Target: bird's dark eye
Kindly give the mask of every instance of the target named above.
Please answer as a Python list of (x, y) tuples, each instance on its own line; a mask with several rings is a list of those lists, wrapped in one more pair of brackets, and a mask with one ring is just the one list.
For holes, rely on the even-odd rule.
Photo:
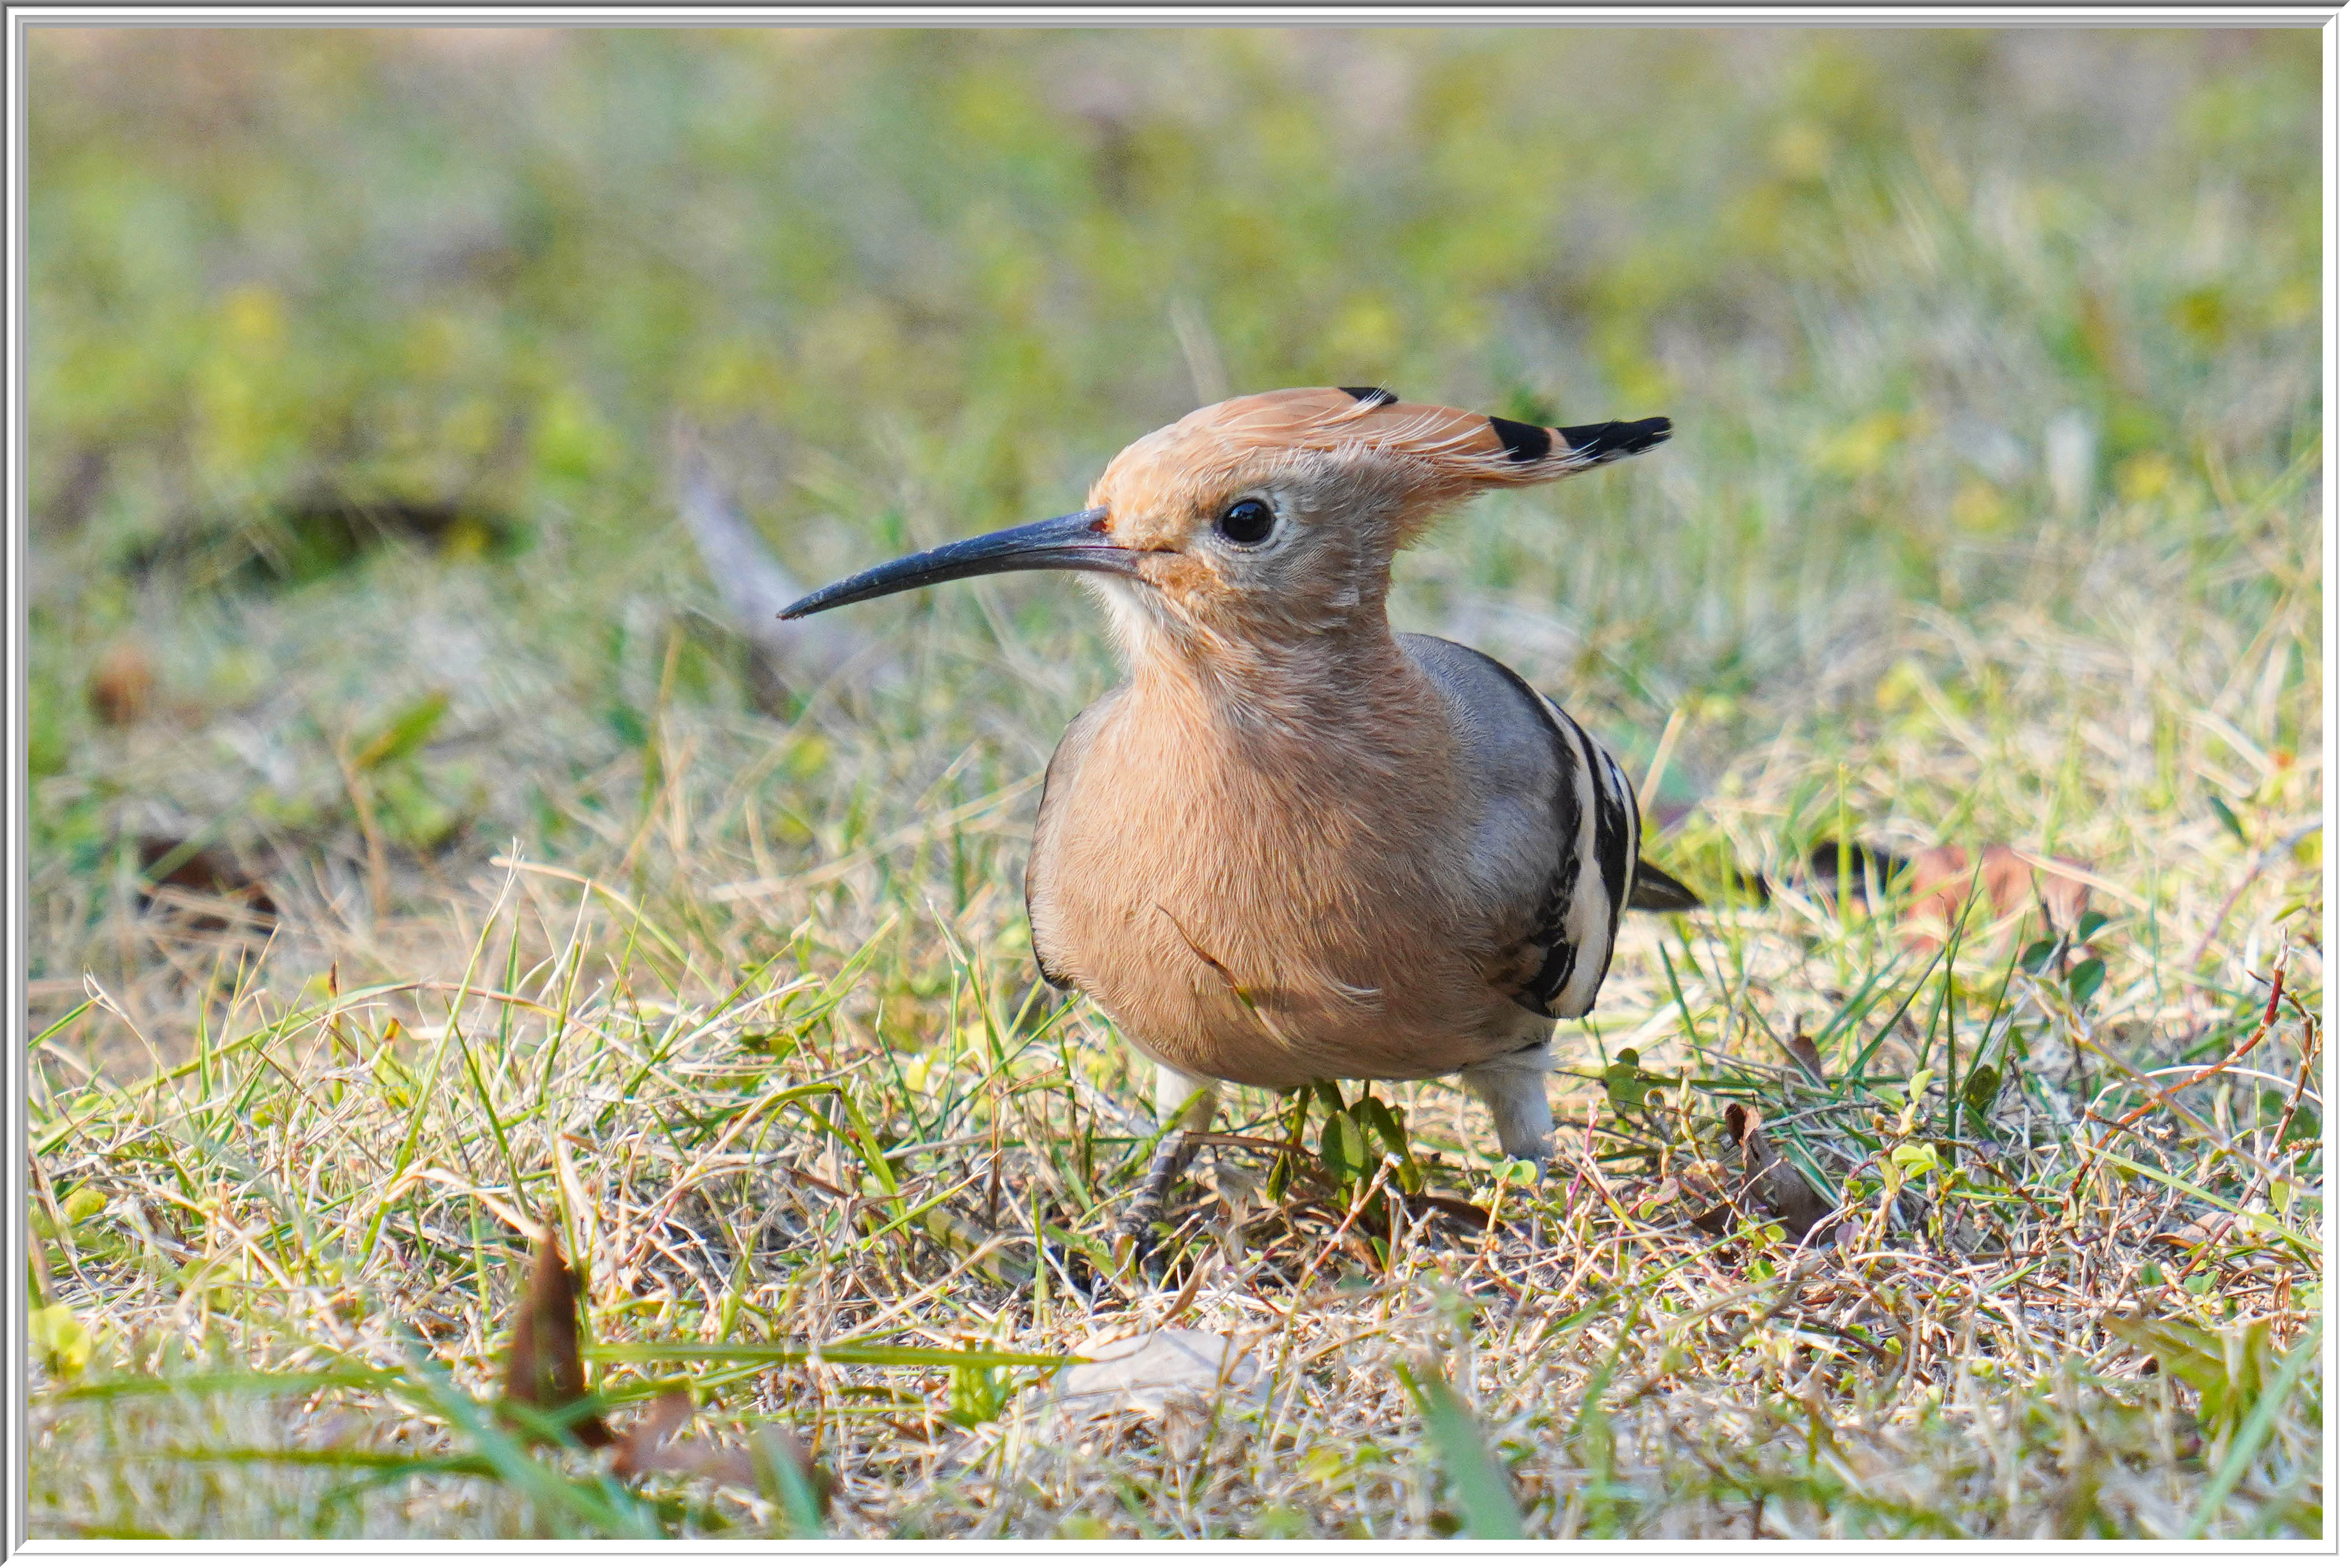
[(1272, 532), (1276, 519), (1273, 508), (1262, 499), (1249, 497), (1238, 501), (1228, 507), (1218, 519), (1216, 528), (1219, 534), (1235, 543), (1246, 546), (1262, 543)]

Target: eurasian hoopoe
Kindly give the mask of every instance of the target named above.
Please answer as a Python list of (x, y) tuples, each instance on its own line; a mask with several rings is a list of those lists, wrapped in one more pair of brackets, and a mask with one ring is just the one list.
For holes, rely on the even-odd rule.
[(1541, 1162), (1552, 1124), (1545, 1083), (1553, 1024), (1592, 1009), (1625, 909), (1689, 907), (1688, 890), (1641, 860), (1637, 794), (1614, 759), (1564, 711), (1491, 657), (1436, 637), (1392, 632), (1385, 612), (1391, 559), (1448, 506), (1485, 488), (1550, 481), (1651, 448), (1670, 434), (1665, 417), (1554, 429), (1402, 401), (1382, 388), (1314, 388), (1247, 395), (1201, 410), (1133, 444), (1110, 465), (1080, 512), (944, 546), (856, 574), (792, 603), (784, 619), (963, 576), (1049, 567), (1092, 574), (1132, 674), (1072, 722), (1049, 765), (1026, 883), (1033, 945), (1045, 977), (1089, 995), (1156, 1067), (1159, 1114), (1191, 1109), (1167, 1134), (1130, 1225), (1146, 1224), (1214, 1111), (1218, 1081), (1283, 1089), (1336, 1078), (1411, 1080), (1457, 1073), (1489, 1109), (1505, 1152)]

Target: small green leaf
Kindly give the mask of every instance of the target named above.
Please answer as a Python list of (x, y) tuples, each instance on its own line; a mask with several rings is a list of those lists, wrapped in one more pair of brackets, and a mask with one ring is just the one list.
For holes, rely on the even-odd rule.
[(1604, 1071), (1604, 1082), (1612, 1103), (1621, 1111), (1636, 1113), (1644, 1105), (1644, 1092), (1636, 1051), (1627, 1050), (1619, 1052), (1617, 1058)]
[(1392, 1109), (1374, 1095), (1368, 1093), (1350, 1107), (1350, 1113), (1361, 1127), (1397, 1152), (1402, 1153), (1402, 1134)]
[(42, 1352), (51, 1370), (66, 1377), (78, 1377), (86, 1367), (95, 1343), (92, 1335), (63, 1303), (53, 1303), (30, 1312), (27, 1321), (30, 1342)]
[(2109, 922), (2109, 916), (2099, 911), (2086, 911), (2078, 921), (2075, 929), (2078, 941), (2087, 941)]
[(429, 738), (449, 709), (449, 693), (437, 689), (395, 715), (384, 727), (352, 756), (352, 768), (365, 773), (414, 751)]
[(460, 813), (434, 794), (417, 769), (385, 767), (377, 771), (377, 816), (386, 839), (409, 849), (430, 850), (448, 841), (463, 824)]
[(1397, 1159), (1396, 1178), (1398, 1186), (1407, 1195), (1417, 1194), (1423, 1184), (1420, 1170), (1411, 1153), (1402, 1122), (1393, 1110), (1376, 1098), (1368, 1095), (1353, 1109), (1360, 1121), (1370, 1128)]
[(1895, 1146), (1890, 1152), (1892, 1159), (1906, 1176), (1914, 1176), (1932, 1172), (1939, 1163), (1936, 1151), (1929, 1145), (1918, 1144), (1902, 1144)]
[(389, 1103), (397, 1108), (405, 1109), (415, 1103), (416, 1075), (395, 1056), (389, 1043), (370, 1060), (369, 1066), (372, 1076)]
[(832, 750), (830, 744), (822, 736), (808, 735), (795, 741), (786, 754), (786, 768), (795, 779), (807, 779), (820, 772), (831, 759)]
[(2044, 936), (2036, 939), (2026, 946), (2020, 957), (2020, 964), (2028, 971), (2036, 971), (2044, 967), (2057, 950), (2059, 945), (2055, 937)]
[(2093, 956), (2075, 967), (2067, 978), (2067, 988), (2076, 1009), (2085, 1008), (2105, 978), (2105, 966), (2103, 958)]
[(1008, 1401), (1015, 1387), (1013, 1379), (1000, 1369), (973, 1365), (957, 1365), (948, 1369), (948, 1420), (968, 1430), (996, 1417)]
[(2263, 1386), (2241, 1420), (2232, 1420), (2233, 1434), (2226, 1453), (2214, 1472), (2184, 1534), (2190, 1539), (2202, 1538), (2210, 1522), (2245, 1473), (2287, 1398), (2304, 1384), (2303, 1374), (2322, 1345), (2321, 1335), (2307, 1333), (2282, 1366), (2273, 1369), (2262, 1368), (2268, 1325), (2258, 1319), (2246, 1333), (2245, 1364), (2259, 1369)]
[(752, 1445), (762, 1476), (760, 1490), (769, 1499), (781, 1503), (796, 1537), (822, 1538), (826, 1533), (824, 1523), (825, 1499), (820, 1482), (803, 1466), (803, 1451), (785, 1434), (772, 1427), (756, 1436)]
[(1980, 1113), (1987, 1111), (1997, 1094), (2001, 1081), (2001, 1073), (1990, 1064), (1977, 1066), (1968, 1076), (1962, 1091), (1962, 1101), (1968, 1107)]
[(1351, 1186), (1364, 1172), (1366, 1150), (1361, 1130), (1347, 1113), (1340, 1111), (1326, 1119), (1319, 1145), (1322, 1165), (1332, 1180), (1343, 1186)]
[(808, 1043), (806, 1036), (799, 1030), (788, 1028), (745, 1030), (739, 1037), (739, 1042), (746, 1050), (758, 1051), (778, 1057), (791, 1056), (805, 1049)]
[(1515, 1186), (1532, 1187), (1540, 1178), (1540, 1175), (1532, 1161), (1505, 1158), (1498, 1161), (1495, 1169), (1496, 1178), (1499, 1185), (1505, 1187)]
[(615, 703), (607, 708), (604, 716), (607, 727), (624, 746), (632, 748), (642, 747), (647, 743), (651, 732), (643, 716), (633, 707), (624, 703)]
[(1290, 1156), (1287, 1152), (1275, 1155), (1266, 1179), (1265, 1189), (1268, 1201), (1274, 1204), (1280, 1204), (1286, 1194), (1292, 1177)]
[(2225, 800), (2217, 793), (2208, 792), (2206, 798), (2215, 816), (2225, 829), (2241, 844), (2249, 843), (2248, 835), (2240, 819)]

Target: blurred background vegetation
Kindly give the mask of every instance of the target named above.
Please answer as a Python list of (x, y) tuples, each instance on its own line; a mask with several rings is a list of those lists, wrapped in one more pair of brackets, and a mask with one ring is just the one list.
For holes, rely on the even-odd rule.
[[(1113, 667), (1081, 596), (1042, 580), (939, 595), (858, 624), (939, 626), (873, 723), (918, 746), (886, 776), (752, 688), (674, 507), (670, 429), (690, 421), (781, 560), (806, 582), (908, 548), (1067, 508), (1125, 441), (1227, 392), (1379, 382), (1415, 398), (1562, 421), (1670, 413), (1677, 439), (1644, 463), (1550, 492), (1491, 499), (1401, 570), (1398, 620), (1483, 639), (1593, 717), (1637, 770), (1676, 708), (1687, 721), (1667, 794), (1702, 795), (1710, 769), (1787, 726), (1902, 700), (1892, 625), (1930, 612), (1987, 637), (2019, 605), (2066, 626), (2147, 613), (2134, 587), (2216, 618), (2216, 655), (2269, 622), (2316, 551), (2305, 513), (2275, 542), (2274, 504), (2313, 496), (2319, 409), (2319, 40), (2312, 31), (528, 31), (33, 30), (30, 59), (31, 742), (37, 979), (142, 963), (110, 929), (169, 855), (218, 850), (362, 928), (508, 845), (567, 863), (656, 861), (635, 816), (667, 765), (748, 779), (785, 847), (895, 789), (977, 795), (1022, 777)], [(2315, 618), (2295, 609), (2256, 747), (2294, 751), (2315, 695)], [(2137, 805), (2203, 810), (2161, 755)], [(703, 727), (683, 763), (661, 726)]]

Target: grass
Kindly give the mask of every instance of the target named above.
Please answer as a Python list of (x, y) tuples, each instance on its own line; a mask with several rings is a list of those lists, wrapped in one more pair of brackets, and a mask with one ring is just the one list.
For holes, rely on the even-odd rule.
[[(2321, 1532), (2320, 751), (2315, 34), (225, 34), (168, 49), (132, 35), (37, 34), (32, 109), (31, 1525), (38, 1536), (2177, 1536), (2309, 1538)], [(788, 569), (812, 582), (903, 549), (1066, 507), (1120, 443), (1227, 389), (1369, 382), (1505, 414), (1674, 415), (1670, 447), (1573, 486), (1480, 503), (1398, 567), (1397, 622), (1475, 641), (1570, 703), (1655, 789), (1653, 855), (1719, 900), (1694, 917), (1632, 922), (1593, 1019), (1562, 1029), (1555, 1171), (1497, 1165), (1482, 1115), (1448, 1084), (1379, 1085), (1401, 1152), (1356, 1084), (1313, 1104), (1242, 1092), (1188, 1186), (1165, 1281), (1122, 1270), (1108, 1239), (1152, 1139), (1141, 1071), (1097, 1014), (1033, 1007), (1019, 879), (1038, 775), (1061, 727), (1114, 672), (1081, 596), (1053, 581), (963, 585), (850, 622), (873, 663), (831, 682), (758, 664), (674, 522), (669, 431), (682, 415)], [(590, 1390), (621, 1427), (682, 1385), (718, 1449), (803, 1435), (838, 1490), (611, 1468), (497, 1398), (538, 1218), (583, 1263)], [(2095, 919), (2061, 945), (1978, 904), (1956, 935), (1905, 923), (1901, 885), (1843, 900), (1802, 872), (1825, 838), (1896, 850), (1996, 842), (2089, 866)], [(1236, 1335), (1269, 1371), (1260, 1394), (1073, 1428), (1041, 1393), (1080, 1347), (1161, 1324)], [(1719, 1213), (1754, 1124), (1830, 1212), (1813, 1247), (1769, 1212)]]

